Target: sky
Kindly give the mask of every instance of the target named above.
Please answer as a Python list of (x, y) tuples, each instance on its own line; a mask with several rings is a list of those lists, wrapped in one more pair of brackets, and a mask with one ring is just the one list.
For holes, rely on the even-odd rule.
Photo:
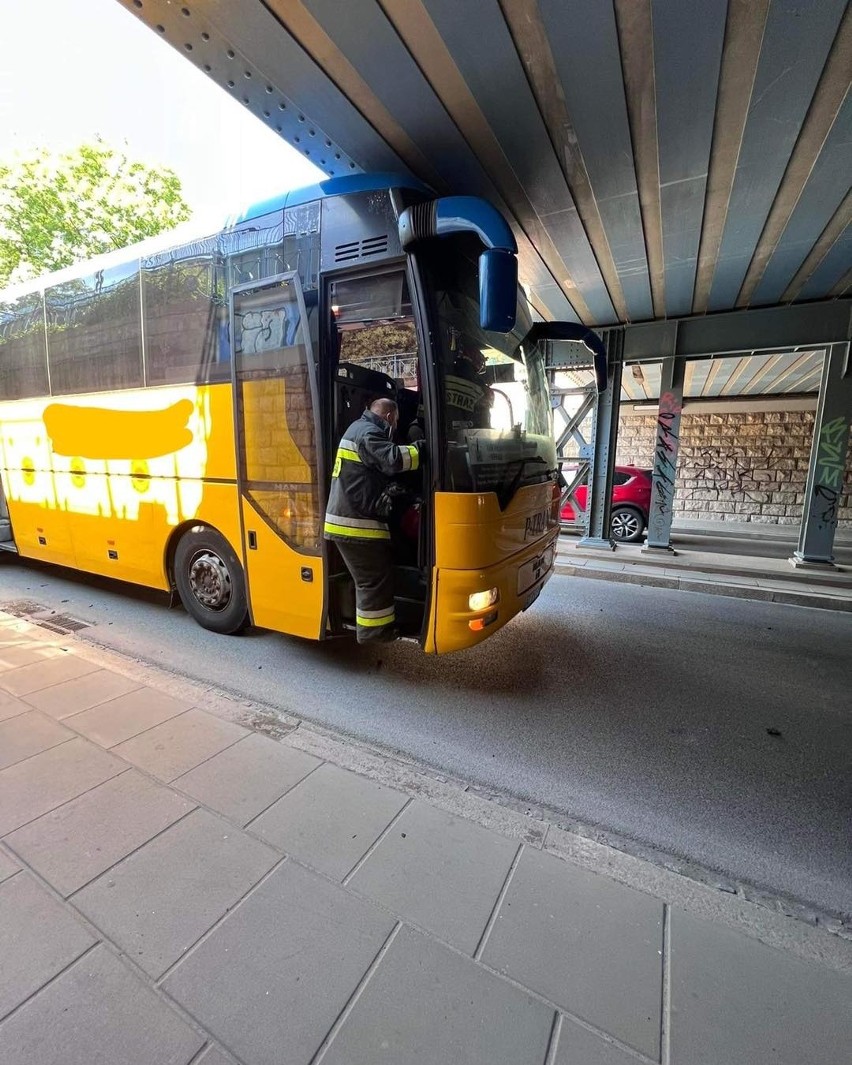
[(0, 0), (4, 45), (0, 53), (0, 161), (40, 146), (64, 151), (100, 134), (108, 143), (149, 164), (170, 166), (182, 181), (184, 197), (193, 211), (193, 222), (218, 226), (226, 216), (246, 205), (318, 180), (322, 173), (120, 5), (116, 0)]

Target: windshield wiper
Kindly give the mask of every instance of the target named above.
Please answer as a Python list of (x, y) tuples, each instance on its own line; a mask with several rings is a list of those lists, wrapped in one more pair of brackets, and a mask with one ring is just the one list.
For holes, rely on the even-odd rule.
[[(504, 510), (513, 497), (517, 490), (527, 464), (532, 463), (539, 463), (546, 466), (546, 460), (540, 456), (531, 456), (509, 461), (506, 465), (504, 473), (496, 492), (500, 509)], [(517, 465), (518, 468), (510, 484), (506, 487), (505, 482), (510, 470)], [(545, 472), (550, 473), (550, 469)]]

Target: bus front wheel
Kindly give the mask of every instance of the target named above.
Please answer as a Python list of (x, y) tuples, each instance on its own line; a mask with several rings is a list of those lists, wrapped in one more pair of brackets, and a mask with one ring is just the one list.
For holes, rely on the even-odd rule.
[(188, 530), (181, 538), (175, 551), (174, 564), (175, 583), (185, 609), (203, 628), (222, 634), (230, 634), (240, 632), (248, 624), (248, 613), (246, 589), (241, 565), (227, 541), (213, 528), (197, 526)]

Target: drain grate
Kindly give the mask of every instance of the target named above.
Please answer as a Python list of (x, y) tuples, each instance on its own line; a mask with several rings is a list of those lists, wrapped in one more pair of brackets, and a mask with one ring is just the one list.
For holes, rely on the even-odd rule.
[(64, 613), (51, 612), (48, 606), (29, 600), (19, 600), (8, 603), (0, 603), (0, 610), (17, 617), (24, 618), (38, 626), (60, 635), (65, 635), (91, 626), (92, 622), (87, 622)]
[(90, 626), (90, 623), (74, 618), (69, 615), (59, 614), (51, 615), (50, 619), (33, 618), (32, 621), (40, 627), (62, 634), (79, 631)]
[(15, 616), (21, 617), (46, 611), (48, 608), (43, 605), (33, 601), (27, 600), (19, 600), (8, 603), (4, 603), (0, 604), (0, 609)]

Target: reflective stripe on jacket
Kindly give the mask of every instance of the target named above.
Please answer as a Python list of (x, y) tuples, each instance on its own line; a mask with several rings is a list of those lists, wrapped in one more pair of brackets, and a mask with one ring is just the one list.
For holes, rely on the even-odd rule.
[(390, 539), (388, 524), (375, 516), (376, 501), (394, 475), (419, 468), (419, 448), (417, 444), (396, 445), (390, 438), (391, 429), (386, 421), (370, 411), (366, 411), (359, 420), (350, 425), (339, 444), (333, 471), (324, 529), (326, 539), (362, 540)]

